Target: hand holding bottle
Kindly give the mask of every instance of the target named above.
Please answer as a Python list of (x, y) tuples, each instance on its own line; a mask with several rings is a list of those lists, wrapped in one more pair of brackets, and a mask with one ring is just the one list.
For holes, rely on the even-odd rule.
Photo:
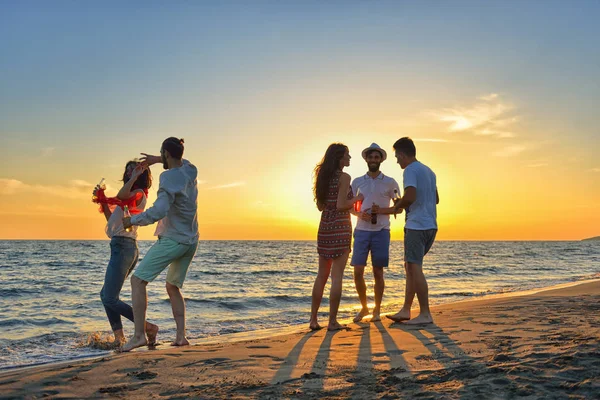
[(360, 212), (364, 198), (363, 194), (361, 192), (360, 194), (360, 189), (357, 190), (357, 194), (354, 198), (354, 208), (355, 212)]
[(105, 178), (102, 178), (100, 182), (96, 185), (93, 191), (92, 201), (98, 200), (96, 199), (98, 198), (97, 194), (99, 190), (105, 190), (106, 188), (105, 182)]
[(373, 203), (371, 209), (371, 224), (377, 224), (377, 212), (379, 211), (379, 207), (377, 204)]

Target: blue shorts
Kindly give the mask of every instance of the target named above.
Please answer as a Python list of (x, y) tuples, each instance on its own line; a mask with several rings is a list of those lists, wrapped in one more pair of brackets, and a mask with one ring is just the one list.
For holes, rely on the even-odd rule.
[(351, 262), (351, 265), (359, 267), (366, 266), (369, 252), (371, 252), (371, 262), (373, 267), (387, 267), (389, 263), (390, 231), (386, 229), (383, 229), (379, 231), (365, 231), (354, 229), (354, 244)]

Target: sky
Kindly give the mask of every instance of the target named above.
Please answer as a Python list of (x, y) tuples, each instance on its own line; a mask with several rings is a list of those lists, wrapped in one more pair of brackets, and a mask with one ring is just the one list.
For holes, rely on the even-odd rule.
[[(162, 140), (170, 136), (185, 138), (185, 157), (199, 168), (199, 222), (201, 239), (250, 239), (315, 240), (320, 216), (312, 197), (312, 172), (330, 143), (341, 142), (349, 147), (352, 160), (346, 171), (354, 178), (368, 171), (360, 152), (375, 141), (389, 153), (381, 171), (402, 183), (402, 170), (394, 160), (392, 145), (399, 137), (410, 136), (417, 145), (417, 158), (436, 172), (440, 199), (438, 218), (440, 240), (576, 240), (600, 234), (600, 119), (600, 54), (598, 48), (600, 4), (596, 1), (472, 1), (190, 2), (156, 2), (0, 1), (0, 139), (3, 158), (0, 167), (0, 239), (105, 239), (105, 220), (91, 201), (91, 189), (103, 176), (108, 182), (108, 194), (116, 194), (126, 162), (143, 152), (158, 154)], [(392, 220), (392, 240), (402, 240), (403, 218)], [(154, 227), (140, 228), (140, 239), (153, 239)], [(151, 167), (157, 185), (162, 166)], [(157, 187), (150, 189), (149, 203), (155, 200)]]

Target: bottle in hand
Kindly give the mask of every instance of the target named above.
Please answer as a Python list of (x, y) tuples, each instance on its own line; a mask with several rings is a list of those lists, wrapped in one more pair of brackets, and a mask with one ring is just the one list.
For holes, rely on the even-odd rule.
[[(360, 212), (361, 210), (362, 204), (362, 200), (359, 200), (354, 203), (354, 208), (355, 212)], [(360, 189), (357, 189), (356, 197), (357, 196), (360, 194)]]
[[(102, 178), (101, 180), (96, 187), (96, 190), (105, 190), (106, 188), (105, 182), (105, 178)], [(97, 200), (98, 196), (95, 194), (94, 193), (92, 197), (92, 201), (93, 201)]]
[[(130, 218), (131, 216), (128, 206), (124, 206), (124, 218)], [(127, 228), (125, 228), (126, 233), (127, 232), (131, 232), (132, 231), (132, 227), (131, 226)]]
[(375, 209), (376, 205), (374, 202), (371, 211), (371, 224), (377, 224), (377, 213)]

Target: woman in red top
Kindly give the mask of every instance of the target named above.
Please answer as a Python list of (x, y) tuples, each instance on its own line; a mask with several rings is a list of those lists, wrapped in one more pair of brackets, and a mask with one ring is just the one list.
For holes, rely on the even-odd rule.
[(349, 166), (351, 158), (347, 146), (335, 142), (329, 146), (322, 160), (315, 168), (314, 196), (318, 209), (322, 212), (318, 235), (319, 270), (313, 287), (310, 326), (311, 330), (321, 329), (317, 314), (323, 295), (324, 288), (331, 272), (332, 281), (330, 295), (330, 310), (328, 330), (337, 330), (345, 328), (337, 322), (337, 314), (341, 297), (343, 273), (349, 256), (352, 234), (352, 229), (349, 210), (353, 207), (354, 203), (363, 199), (362, 195), (354, 196), (350, 185), (350, 176), (342, 171), (344, 167)]

